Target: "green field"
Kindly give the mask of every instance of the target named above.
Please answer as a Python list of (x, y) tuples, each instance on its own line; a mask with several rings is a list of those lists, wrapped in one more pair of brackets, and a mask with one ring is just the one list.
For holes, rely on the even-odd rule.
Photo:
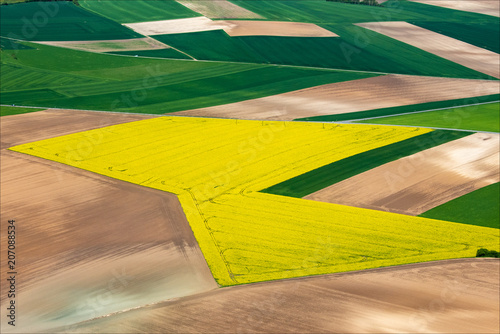
[(0, 116), (4, 116), (22, 114), (27, 113), (44, 110), (45, 109), (35, 108), (24, 108), (20, 107), (4, 106), (0, 106)]
[(401, 106), (369, 110), (364, 111), (330, 115), (309, 117), (296, 119), (298, 121), (336, 122), (341, 121), (354, 120), (373, 117), (387, 116), (418, 111), (424, 111), (442, 108), (453, 108), (471, 104), (498, 101), (500, 100), (500, 94), (494, 94), (492, 95), (480, 96), (476, 97), (433, 102), (418, 104)]
[(346, 179), (366, 171), (384, 164), (438, 145), (470, 135), (470, 132), (458, 131), (435, 130), (431, 132), (415, 137), (358, 154), (332, 163), (310, 171), (260, 191), (271, 194), (301, 198), (315, 192)]
[(76, 6), (70, 2), (33, 2), (11, 5), (5, 5), (0, 7), (0, 34), (3, 36), (22, 40), (43, 41), (99, 40), (124, 39), (138, 38), (143, 36), (111, 20)]
[(499, 214), (500, 210), (500, 183), (497, 183), (484, 187), (434, 208), (420, 215), (422, 217), (449, 221), (473, 225), (495, 228), (500, 228)]
[(129, 23), (151, 21), (175, 19), (186, 18), (199, 16), (201, 15), (174, 1), (142, 0), (79, 0), (80, 5), (84, 8), (106, 17), (120, 23)]
[(455, 22), (440, 22), (418, 21), (416, 22), (409, 22), (413, 24), (421, 27), (465, 42), (500, 54), (500, 26), (497, 24), (479, 22), (475, 23)]
[(127, 51), (122, 51), (108, 52), (109, 54), (134, 56), (136, 55), (140, 57), (162, 58), (175, 59), (192, 59), (184, 54), (172, 48), (167, 48), (169, 49), (149, 50)]
[[(156, 114), (236, 102), (324, 84), (370, 77), (375, 74), (249, 64), (234, 64), (207, 62), (126, 57), (85, 52), (36, 44), (37, 49), (27, 49), (17, 50), (14, 58), (8, 51), (2, 51), (2, 70), (13, 77), (6, 83), (2, 96), (3, 103), (29, 106), (80, 109), (129, 111)], [(34, 47), (34, 43), (23, 43)], [(23, 75), (16, 75), (16, 71)]]
[(398, 116), (369, 119), (355, 122), (359, 123), (369, 123), (395, 125), (404, 125), (434, 127), (480, 131), (485, 131), (500, 132), (500, 103), (491, 103), (473, 106), (452, 108), (450, 109), (422, 112)]
[[(179, 34), (157, 35), (154, 38), (189, 54), (197, 59), (206, 60), (279, 64), (376, 72), (420, 75), (487, 79), (491, 77), (447, 60), (409, 45), (357, 26), (325, 25), (324, 27), (340, 35), (340, 37), (318, 38), (259, 36), (231, 37), (222, 30)], [(369, 39), (370, 43), (361, 48), (356, 46), (359, 35)]]

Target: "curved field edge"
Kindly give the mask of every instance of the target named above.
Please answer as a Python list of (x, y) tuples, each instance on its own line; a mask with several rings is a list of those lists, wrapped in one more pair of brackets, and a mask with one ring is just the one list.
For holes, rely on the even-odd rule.
[(435, 109), (448, 108), (456, 108), (469, 105), (481, 103), (496, 102), (500, 101), (500, 94), (493, 94), (491, 95), (480, 96), (463, 99), (464, 98), (458, 99), (439, 101), (393, 107), (376, 109), (349, 113), (319, 116), (300, 118), (294, 120), (299, 121), (309, 121), (328, 122), (351, 121), (360, 120), (366, 118), (372, 118), (386, 116), (392, 116), (400, 114), (421, 111), (431, 111)]
[(498, 236), (488, 228), (458, 224), (261, 193), (258, 190), (334, 161), (388, 144), (430, 132), (426, 129), (379, 126), (288, 122), (271, 122), (172, 117), (159, 117), (154, 119), (123, 124), (16, 146), (11, 150), (36, 156), (133, 183), (177, 194), (187, 218), (216, 281), (223, 286), (271, 280), (459, 257), (472, 257), (479, 247), (494, 248), (498, 245)]
[(443, 220), (466, 224), (495, 228), (500, 228), (500, 219), (499, 215), (500, 209), (500, 183), (496, 183), (482, 188), (448, 202), (419, 215), (421, 217)]
[(472, 132), (440, 130), (437, 130), (424, 134), (358, 154), (326, 165), (260, 191), (266, 193), (301, 198), (353, 176), (384, 164), (441, 144), (470, 135)]

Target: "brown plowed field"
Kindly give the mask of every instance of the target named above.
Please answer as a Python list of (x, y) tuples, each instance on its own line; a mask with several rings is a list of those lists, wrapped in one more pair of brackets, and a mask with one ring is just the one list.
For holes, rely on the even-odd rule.
[(414, 104), (437, 101), (463, 98), (465, 103), (474, 103), (468, 97), (496, 94), (500, 91), (500, 82), (494, 81), (411, 76), (401, 75), (387, 75), (376, 77), (324, 85), (267, 97), (249, 100), (241, 102), (211, 107), (171, 113), (173, 115), (204, 116), (226, 118), (251, 119), (286, 120), (292, 120), (297, 118), (345, 113)]
[(169, 46), (152, 38), (147, 37), (145, 38), (123, 40), (110, 40), (88, 41), (76, 41), (36, 42), (42, 44), (56, 46), (79, 50), (97, 52), (127, 51), (151, 50), (164, 49), (169, 48)]
[(500, 16), (500, 1), (496, 0), (410, 0), (412, 1), (430, 5), (438, 6), (458, 10), (473, 12), (494, 16)]
[(305, 197), (307, 199), (413, 215), (418, 215), (435, 207), (463, 195), (483, 187), (500, 181), (500, 171), (498, 163), (500, 159), (500, 138), (498, 134), (477, 133), (412, 155), (386, 164), (357, 175), (311, 194)]
[(462, 65), (500, 79), (500, 59), (499, 54), (458, 40), (405, 22), (374, 22), (372, 23), (359, 23), (357, 25), (374, 31), (429, 52), (441, 57)]
[(225, 18), (254, 19), (262, 19), (263, 17), (244, 8), (237, 5), (226, 0), (212, 0), (208, 1), (190, 0), (178, 0), (176, 1), (188, 8), (205, 16), (211, 18)]
[[(186, 219), (177, 197), (172, 194), (147, 188), (102, 176), (72, 167), (2, 149), (0, 158), (1, 172), (1, 234), (2, 257), (7, 244), (7, 224), (9, 219), (16, 219), (16, 257), (17, 261), (16, 302), (18, 317), (15, 330), (24, 333), (63, 326), (64, 330), (70, 330), (69, 324), (114, 312), (213, 289), (217, 287)], [(26, 114), (2, 117), (2, 147), (113, 124), (147, 118), (147, 116), (56, 110), (50, 110)], [(1, 293), (2, 333), (13, 328), (6, 323), (7, 294)], [(1, 278), (2, 291), (8, 291), (7, 268), (2, 259)], [(92, 141), (99, 138), (89, 138), (89, 142), (82, 143), (82, 154), (92, 148)]]
[(96, 112), (76, 110), (54, 109), (48, 109), (46, 110), (18, 115), (2, 116), (0, 122), (0, 127), (1, 135), (0, 148), (2, 149), (21, 144), (49, 138), (82, 131), (118, 124), (145, 119), (152, 118), (158, 116), (117, 113)]
[(338, 37), (338, 35), (315, 24), (309, 23), (288, 22), (268, 21), (249, 21), (245, 20), (235, 21), (228, 20), (224, 22), (229, 26), (223, 30), (230, 36), (277, 36), (300, 37)]
[(500, 262), (496, 259), (462, 259), (442, 261), (340, 274), (311, 277), (231, 287), (106, 317), (81, 324), (75, 328), (80, 332), (122, 333), (135, 332), (186, 333), (392, 333), (495, 333), (499, 331), (499, 276)]

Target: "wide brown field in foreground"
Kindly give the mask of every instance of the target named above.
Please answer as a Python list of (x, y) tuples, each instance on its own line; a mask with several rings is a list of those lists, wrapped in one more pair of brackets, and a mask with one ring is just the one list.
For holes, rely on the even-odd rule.
[(431, 53), (454, 62), (497, 78), (500, 78), (500, 59), (499, 54), (458, 40), (405, 22), (375, 22), (371, 23), (359, 23), (357, 25), (377, 32)]
[(423, 333), (494, 333), (499, 331), (499, 276), (500, 262), (496, 259), (460, 259), (410, 265), (348, 273), (285, 280), (225, 288), (147, 307), (80, 324), (74, 332), (128, 333), (134, 332), (189, 333), (352, 333)]
[(498, 134), (477, 133), (412, 155), (386, 164), (357, 175), (304, 197), (307, 199), (359, 207), (413, 215), (418, 215), (435, 207), (480, 188), (500, 181), (500, 171), (499, 167), (500, 153), (500, 138)]
[(395, 75), (387, 75), (376, 77), (324, 85), (267, 97), (249, 100), (241, 102), (211, 107), (171, 113), (171, 115), (206, 116), (211, 117), (249, 119), (285, 120), (292, 120), (297, 118), (346, 113), (360, 111), (429, 102), (473, 97), (498, 93), (500, 89), (500, 81), (477, 80)]
[[(17, 304), (19, 316), (15, 331), (25, 333), (62, 326), (138, 306), (209, 290), (217, 287), (186, 219), (177, 197), (172, 194), (143, 187), (105, 177), (72, 167), (2, 149), (0, 158), (1, 172), (1, 229), (7, 231), (7, 220), (16, 219), (16, 256), (18, 260)], [(144, 116), (60, 110), (48, 110), (35, 113), (1, 117), (2, 147), (113, 124), (148, 118)], [(1, 268), (1, 291), (7, 291), (7, 266)], [(81, 155), (92, 149), (92, 142), (100, 138), (89, 138), (89, 142), (82, 142)], [(2, 319), (6, 317), (6, 294), (1, 295)], [(11, 331), (12, 327), (2, 320), (2, 332)], [(2, 232), (1, 246), (7, 245), (7, 235)]]
[(500, 1), (496, 0), (410, 0), (412, 1), (430, 5), (443, 7), (458, 10), (473, 12), (494, 16), (500, 16)]

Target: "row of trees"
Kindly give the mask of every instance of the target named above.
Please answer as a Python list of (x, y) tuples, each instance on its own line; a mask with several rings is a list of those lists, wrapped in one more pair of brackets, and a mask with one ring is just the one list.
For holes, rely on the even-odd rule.
[(76, 5), (79, 6), (78, 0), (1, 0), (0, 6), (1, 5), (5, 5), (21, 3), (34, 2), (52, 2), (61, 1), (72, 2)]

